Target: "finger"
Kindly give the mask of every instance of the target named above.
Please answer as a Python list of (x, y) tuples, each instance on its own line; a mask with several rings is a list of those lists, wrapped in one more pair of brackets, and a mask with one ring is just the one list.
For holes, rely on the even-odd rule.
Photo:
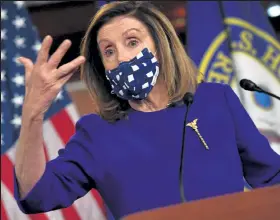
[(66, 75), (71, 73), (74, 69), (78, 68), (79, 66), (85, 62), (85, 57), (81, 56), (78, 57), (70, 62), (61, 66), (58, 70), (58, 76), (56, 77), (60, 78)]
[(42, 65), (42, 64), (47, 62), (48, 61), (49, 53), (52, 43), (53, 40), (51, 36), (50, 37), (49, 35), (45, 37), (42, 43), (40, 50), (39, 50), (36, 62), (37, 65)]
[(18, 60), (22, 65), (23, 63), (23, 65), (25, 69), (25, 81), (27, 82), (30, 77), (32, 70), (34, 66), (33, 62), (29, 59), (24, 57), (19, 57)]
[(30, 73), (32, 71), (33, 67), (33, 63), (30, 59), (23, 57), (19, 57), (18, 60), (21, 64), (23, 64), (26, 73)]
[(61, 89), (65, 83), (69, 80), (76, 71), (75, 70), (69, 73), (70, 74), (65, 75), (58, 80), (58, 84)]
[(49, 66), (49, 67), (53, 68), (57, 68), (57, 67), (61, 61), (63, 57), (66, 53), (70, 47), (71, 45), (71, 41), (69, 40), (65, 40), (59, 47), (55, 52), (50, 58), (48, 62)]

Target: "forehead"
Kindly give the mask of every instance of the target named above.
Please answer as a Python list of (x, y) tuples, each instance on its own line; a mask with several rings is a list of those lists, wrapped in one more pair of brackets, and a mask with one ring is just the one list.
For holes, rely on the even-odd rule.
[(112, 20), (105, 24), (101, 27), (98, 33), (97, 39), (99, 39), (103, 37), (107, 37), (113, 34), (116, 35), (119, 33), (121, 34), (125, 31), (129, 29), (134, 28), (139, 30), (144, 33), (148, 31), (147, 28), (142, 22), (135, 18), (130, 16), (119, 16), (112, 19)]

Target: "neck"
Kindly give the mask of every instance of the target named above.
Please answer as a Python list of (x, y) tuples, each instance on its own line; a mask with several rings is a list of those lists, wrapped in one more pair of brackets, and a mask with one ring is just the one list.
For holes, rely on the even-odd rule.
[(169, 98), (167, 88), (164, 84), (161, 84), (157, 83), (149, 94), (147, 98), (145, 100), (137, 101), (132, 100), (128, 101), (130, 106), (134, 109), (138, 111), (146, 112), (150, 112), (162, 110), (162, 109), (166, 108), (169, 103)]

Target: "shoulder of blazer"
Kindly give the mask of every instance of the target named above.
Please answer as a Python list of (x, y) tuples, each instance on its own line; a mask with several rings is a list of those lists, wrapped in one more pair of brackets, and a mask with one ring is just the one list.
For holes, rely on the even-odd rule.
[(202, 96), (207, 96), (203, 98), (205, 98), (211, 96), (216, 96), (216, 98), (220, 97), (221, 95), (224, 96), (226, 90), (229, 89), (231, 90), (231, 87), (227, 84), (218, 83), (210, 82), (201, 82), (198, 86), (196, 92), (197, 93), (202, 94)]

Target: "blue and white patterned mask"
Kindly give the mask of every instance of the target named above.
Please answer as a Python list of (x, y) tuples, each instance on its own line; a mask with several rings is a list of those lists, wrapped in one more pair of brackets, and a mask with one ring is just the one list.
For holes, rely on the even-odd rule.
[(105, 71), (106, 77), (109, 81), (111, 85), (112, 89), (112, 93), (116, 94), (119, 97), (126, 100), (141, 100), (146, 98), (154, 86), (156, 82), (159, 72), (159, 64), (156, 58), (148, 48), (144, 48), (138, 55), (129, 61), (123, 62), (116, 68), (112, 70)]

